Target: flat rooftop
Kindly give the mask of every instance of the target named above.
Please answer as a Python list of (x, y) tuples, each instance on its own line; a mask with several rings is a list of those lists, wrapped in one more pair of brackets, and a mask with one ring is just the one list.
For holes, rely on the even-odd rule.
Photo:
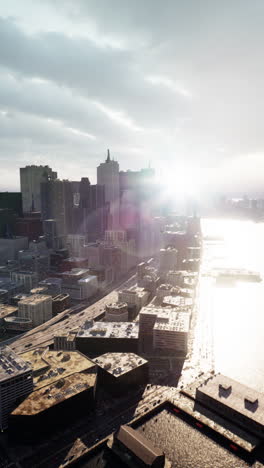
[(193, 304), (193, 300), (191, 297), (179, 296), (181, 295), (176, 296), (168, 295), (163, 298), (163, 304), (166, 305), (170, 305), (174, 307), (187, 307), (185, 306), (191, 307)]
[(136, 286), (132, 286), (131, 288), (121, 290), (121, 291), (118, 292), (122, 294), (122, 293), (126, 294), (130, 294), (134, 296), (143, 297), (150, 294), (149, 293), (149, 292), (144, 289), (144, 288)]
[(115, 377), (117, 377), (131, 371), (132, 370), (145, 364), (149, 362), (148, 361), (137, 355), (133, 353), (106, 353), (93, 360), (96, 364)]
[(217, 374), (203, 383), (197, 390), (204, 395), (209, 397), (231, 409), (232, 409), (258, 423), (259, 424), (264, 425), (264, 394), (258, 392), (253, 389), (242, 384), (228, 377), (221, 374)]
[(159, 321), (159, 316), (154, 326), (154, 330), (158, 330), (175, 331), (183, 333), (188, 333), (189, 329), (189, 315), (183, 312), (173, 312), (173, 313), (169, 315), (169, 319), (167, 322), (161, 321)]
[(106, 338), (111, 338), (120, 339), (124, 338), (137, 339), (138, 337), (138, 323), (132, 322), (86, 322), (77, 334), (77, 338)]
[(31, 370), (30, 364), (26, 362), (23, 358), (17, 355), (7, 346), (2, 346), (0, 349), (0, 382), (2, 382), (13, 377), (18, 376), (23, 373)]
[(0, 318), (2, 318), (6, 317), (11, 314), (16, 313), (18, 309), (17, 307), (3, 304), (0, 304)]
[(19, 304), (28, 305), (35, 305), (48, 300), (52, 301), (52, 297), (49, 295), (37, 294), (33, 294), (35, 295), (31, 295), (19, 301)]
[(96, 374), (75, 373), (65, 378), (61, 378), (54, 383), (33, 392), (11, 413), (11, 415), (18, 416), (35, 415), (44, 411), (49, 408), (66, 400), (94, 386), (96, 378)]
[(40, 388), (44, 386), (49, 385), (61, 378), (64, 378), (77, 372), (82, 372), (91, 369), (95, 366), (93, 362), (77, 351), (58, 351), (41, 348), (37, 348), (37, 349), (23, 353), (21, 356), (24, 360), (31, 364), (33, 369), (33, 374), (42, 374), (34, 376), (34, 385), (36, 388)]

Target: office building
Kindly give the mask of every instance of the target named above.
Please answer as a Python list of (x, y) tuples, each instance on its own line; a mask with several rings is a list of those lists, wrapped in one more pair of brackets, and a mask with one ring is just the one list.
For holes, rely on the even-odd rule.
[(74, 269), (62, 273), (62, 292), (70, 295), (71, 299), (80, 300), (87, 299), (95, 295), (98, 291), (98, 281), (96, 276), (90, 274), (88, 269), (74, 268)]
[(72, 351), (76, 350), (76, 335), (78, 330), (76, 328), (76, 331), (66, 332), (68, 331), (58, 331), (54, 336), (54, 350), (59, 350)]
[(137, 311), (138, 311), (147, 304), (150, 296), (150, 293), (142, 288), (135, 286), (132, 287), (128, 289), (122, 289), (124, 290), (118, 292), (118, 301), (127, 303), (128, 307), (135, 307)]
[(43, 235), (43, 227), (41, 217), (41, 212), (31, 212), (29, 213), (24, 213), (24, 216), (16, 219), (14, 231), (17, 236), (22, 236), (27, 237), (31, 241), (36, 240)]
[(18, 252), (21, 250), (27, 249), (28, 247), (28, 238), (26, 237), (14, 236), (16, 237), (10, 237), (0, 238), (0, 264), (5, 264), (9, 260), (17, 260), (18, 256)]
[(109, 149), (107, 152), (107, 158), (105, 162), (100, 164), (97, 168), (97, 184), (104, 187), (105, 195), (105, 201), (109, 206), (108, 229), (119, 229), (119, 212), (120, 208), (119, 203), (119, 199), (120, 195), (119, 190), (119, 165), (117, 161), (111, 160)]
[[(43, 221), (52, 219), (56, 221), (56, 230), (57, 242), (62, 244), (65, 242), (67, 234), (72, 232), (73, 226), (72, 220), (73, 206), (73, 195), (71, 182), (67, 180), (61, 180), (58, 179), (54, 180), (49, 180), (41, 184), (41, 212)], [(43, 228), (49, 227), (49, 231), (43, 233), (50, 238), (51, 235), (49, 226), (45, 222)]]
[(171, 270), (176, 270), (177, 268), (177, 258), (178, 250), (173, 247), (166, 247), (168, 248), (160, 249), (160, 262), (159, 269), (161, 274), (166, 274)]
[(0, 426), (1, 430), (6, 429), (8, 425), (8, 418), (10, 413), (14, 408), (16, 402), (20, 399), (22, 399), (33, 390), (32, 367), (20, 357), (18, 357), (8, 346), (0, 347)]
[(57, 173), (52, 171), (52, 169), (47, 166), (39, 166), (31, 165), (20, 169), (20, 181), (22, 197), (22, 204), (24, 213), (28, 213), (32, 211), (41, 211), (41, 183), (45, 182), (49, 180), (55, 180), (57, 177)]
[(70, 298), (69, 294), (60, 294), (53, 297), (52, 298), (52, 316), (56, 316), (57, 314), (62, 312), (70, 306)]
[(37, 295), (32, 295), (18, 302), (18, 316), (24, 318), (32, 320), (32, 326), (33, 328), (51, 319), (52, 317), (52, 297), (47, 295), (35, 294)]
[(12, 281), (22, 284), (25, 292), (29, 293), (33, 288), (37, 286), (38, 280), (38, 276), (37, 272), (31, 271), (15, 271), (11, 273), (11, 277)]
[(264, 395), (228, 377), (221, 374), (217, 374), (209, 378), (201, 385), (196, 389), (196, 400), (225, 418), (231, 421), (235, 424), (263, 439), (264, 435)]
[(82, 178), (79, 186), (80, 194), (78, 207), (74, 210), (75, 220), (75, 232), (81, 234), (88, 235), (89, 242), (94, 241), (103, 237), (105, 229), (107, 228), (108, 206), (105, 201), (105, 187), (101, 185), (91, 185), (88, 178)]
[(108, 352), (94, 359), (94, 362), (98, 365), (97, 382), (98, 387), (103, 389), (115, 396), (122, 395), (129, 390), (137, 386), (146, 384), (148, 381), (148, 361), (133, 353), (114, 353)]
[(137, 352), (138, 348), (138, 323), (132, 322), (101, 322), (87, 321), (79, 330), (76, 336), (76, 348), (83, 353), (89, 355), (98, 355), (109, 351), (114, 352)]
[(181, 312), (174, 308), (166, 308), (149, 306), (144, 308), (140, 311), (139, 318), (139, 346), (141, 351), (148, 353), (165, 354), (173, 351), (177, 351), (187, 354), (188, 335), (189, 329), (190, 316), (188, 312)]
[(21, 192), (0, 192), (0, 210), (3, 209), (8, 209), (10, 210), (18, 216), (22, 216), (22, 196)]

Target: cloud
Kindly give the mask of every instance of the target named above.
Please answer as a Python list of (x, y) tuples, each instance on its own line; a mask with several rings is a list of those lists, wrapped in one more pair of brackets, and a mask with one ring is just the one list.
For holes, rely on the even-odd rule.
[(110, 147), (123, 169), (135, 169), (151, 160), (155, 167), (185, 165), (188, 171), (202, 169), (205, 178), (211, 169), (216, 172), (229, 165), (235, 173), (233, 180), (235, 186), (247, 183), (239, 175), (239, 165), (243, 156), (243, 172), (249, 174), (250, 160), (257, 153), (259, 165), (264, 151), (264, 137), (262, 119), (264, 64), (262, 59), (264, 40), (262, 23), (264, 4), (259, 0), (248, 2), (244, 0), (215, 2), (204, 0), (191, 0), (187, 2), (150, 0), (117, 0), (113, 3), (106, 0), (72, 0), (44, 2), (11, 0), (0, 8), (0, 49), (0, 156), (3, 160), (3, 168), (8, 166), (5, 156), (19, 164), (27, 158), (29, 163), (40, 157), (42, 161), (57, 159), (59, 175), (71, 177), (73, 155), (77, 162), (75, 174), (81, 176), (86, 168), (95, 175), (95, 168), (104, 157), (105, 148)]

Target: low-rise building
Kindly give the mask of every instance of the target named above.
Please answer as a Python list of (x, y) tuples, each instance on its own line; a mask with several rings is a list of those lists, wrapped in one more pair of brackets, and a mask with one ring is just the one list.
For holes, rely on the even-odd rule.
[(14, 408), (16, 402), (24, 397), (32, 391), (33, 387), (32, 370), (30, 365), (24, 361), (21, 357), (16, 355), (8, 346), (2, 346), (0, 349), (0, 426), (1, 430), (6, 429), (8, 425), (8, 418), (10, 413)]
[(10, 416), (10, 430), (16, 433), (21, 437), (34, 438), (44, 434), (45, 433), (50, 434), (53, 430), (67, 425), (72, 421), (87, 414), (94, 406), (96, 374), (94, 373), (89, 374), (85, 373), (75, 373), (67, 377), (62, 377), (55, 382), (39, 389), (33, 392), (21, 403), (12, 412)]
[(138, 331), (139, 327), (138, 323), (132, 322), (101, 322), (87, 321), (78, 332), (76, 336), (76, 348), (83, 353), (89, 355), (98, 355), (108, 351), (115, 352), (137, 352), (138, 348)]
[(106, 305), (105, 314), (105, 321), (108, 322), (127, 322), (128, 320), (128, 308), (126, 303), (122, 303), (118, 302), (116, 303), (111, 303)]
[(148, 361), (133, 353), (106, 353), (93, 360), (98, 366), (97, 383), (99, 387), (114, 395), (123, 395), (127, 390), (140, 385), (146, 384), (148, 381)]
[(264, 438), (264, 395), (228, 377), (221, 374), (217, 374), (209, 378), (200, 386), (196, 389), (196, 400), (216, 412), (225, 418), (230, 419), (232, 423), (240, 426), (247, 431), (251, 432), (259, 437)]
[(59, 295), (52, 297), (52, 316), (56, 316), (58, 313), (62, 312), (70, 306), (70, 298), (69, 294), (59, 294)]
[(65, 350), (71, 351), (76, 350), (76, 335), (78, 330), (75, 331), (67, 332), (66, 331), (62, 332), (57, 332), (54, 336), (54, 349), (57, 350)]

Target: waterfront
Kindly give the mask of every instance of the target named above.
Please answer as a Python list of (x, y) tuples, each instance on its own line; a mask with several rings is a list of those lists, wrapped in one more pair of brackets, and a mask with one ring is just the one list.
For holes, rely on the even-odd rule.
[(202, 273), (216, 267), (243, 268), (258, 271), (264, 278), (264, 224), (246, 221), (215, 219), (203, 219), (202, 224), (202, 229), (205, 239), (203, 245), (203, 258), (201, 268), (201, 273), (197, 327), (193, 357), (193, 363), (198, 361), (202, 370), (207, 370), (214, 366), (216, 372), (220, 372), (260, 391), (264, 391), (264, 360), (262, 331), (264, 324), (264, 282), (246, 282), (240, 281), (228, 284), (216, 285), (215, 280)]

